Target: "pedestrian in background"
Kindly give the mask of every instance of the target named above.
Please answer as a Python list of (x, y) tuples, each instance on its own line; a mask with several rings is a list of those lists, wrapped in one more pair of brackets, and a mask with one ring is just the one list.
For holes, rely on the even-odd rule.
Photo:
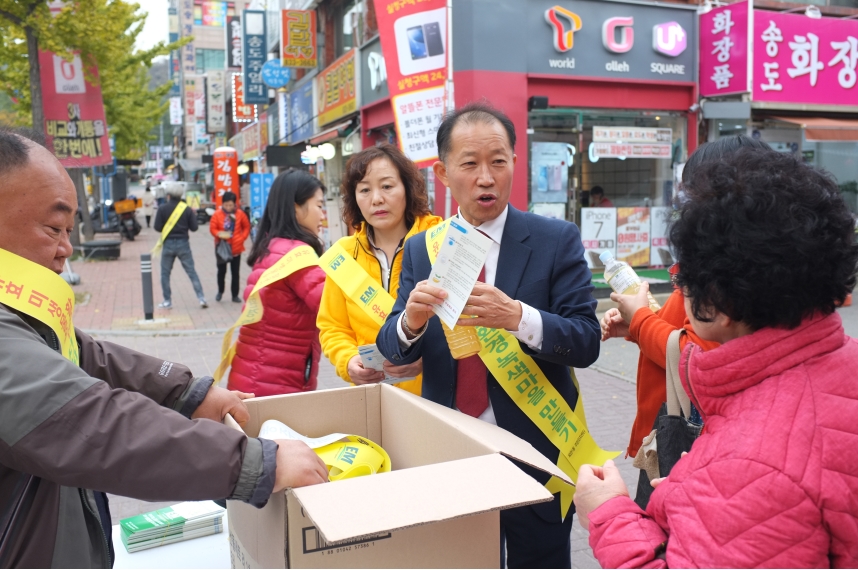
[[(643, 283), (640, 291), (635, 295), (612, 294), (611, 299), (618, 303), (618, 308), (608, 309), (601, 322), (603, 341), (616, 337), (624, 337), (640, 347), (636, 386), (637, 410), (626, 455), (636, 457), (643, 440), (654, 428), (654, 424), (660, 408), (666, 400), (666, 350), (668, 338), (673, 331), (684, 328), (687, 334), (680, 337), (680, 350), (690, 341), (705, 351), (715, 348), (718, 344), (701, 339), (695, 332), (686, 314), (682, 292), (676, 287), (660, 310), (656, 314), (651, 310), (647, 299), (648, 283)], [(690, 184), (691, 177), (702, 164), (712, 160), (718, 160), (743, 148), (762, 150), (771, 149), (766, 143), (744, 136), (722, 137), (714, 142), (705, 144), (692, 154), (684, 167), (682, 175), (683, 186)], [(641, 468), (635, 501), (640, 507), (645, 509), (653, 489), (646, 471)], [(698, 426), (703, 423), (692, 402), (691, 417), (687, 419)], [(679, 266), (675, 264), (670, 270), (672, 277), (678, 272)]]
[[(231, 192), (225, 192), (222, 197), (222, 206), (213, 214), (209, 225), (211, 233), (215, 238), (218, 292), (216, 296), (216, 301), (221, 301), (225, 288), (225, 279), (228, 266), (231, 274), (231, 286), (232, 302), (241, 303), (242, 299), (239, 295), (239, 276), (241, 256), (245, 249), (244, 244), (250, 232), (250, 223), (245, 213), (241, 210), (236, 208), (236, 195)], [(221, 257), (219, 248), (220, 242), (225, 242), (229, 247), (230, 258)]]
[(149, 228), (152, 216), (155, 210), (155, 196), (151, 189), (151, 184), (147, 182), (145, 190), (142, 196), (142, 212), (145, 218), (147, 228)]
[[(163, 238), (163, 248), (161, 252), (161, 284), (164, 301), (157, 306), (163, 309), (172, 309), (172, 299), (170, 279), (172, 269), (175, 259), (179, 259), (191, 282), (201, 308), (208, 308), (200, 280), (195, 270), (193, 257), (189, 241), (189, 231), (197, 232), (198, 224), (196, 214), (191, 208), (185, 207), (181, 214), (176, 220), (172, 228), (167, 228), (168, 233)], [(175, 209), (182, 203), (183, 189), (180, 184), (170, 183), (166, 191), (169, 198), (167, 203), (158, 208), (154, 223), (154, 230), (161, 233), (170, 219)]]
[(593, 187), (590, 191), (590, 207), (604, 208), (605, 207), (614, 207), (613, 202), (609, 199), (605, 197), (604, 190), (602, 187), (597, 185)]
[[(320, 351), (316, 321), (325, 278), (324, 272), (316, 265), (301, 269), (263, 288), (259, 292), (264, 311), (261, 321), (240, 328), (228, 384), (231, 389), (254, 393), (257, 397), (316, 390)], [(303, 171), (292, 170), (281, 174), (274, 181), (247, 263), (253, 267), (244, 292), (245, 302), (265, 271), (296, 247), (308, 245), (320, 256), (324, 251), (319, 235), (325, 215), (324, 187), (318, 179)]]
[[(343, 215), (347, 225), (357, 230), (354, 235), (341, 238), (338, 243), (378, 285), (396, 299), (398, 291), (404, 245), (409, 238), (440, 223), (442, 218), (431, 215), (424, 180), (415, 164), (395, 146), (386, 144), (368, 148), (352, 156), (347, 165), (342, 187)], [(338, 374), (343, 380), (357, 384), (379, 383), (387, 375), (400, 378), (417, 377), (397, 384), (400, 388), (421, 396), (422, 360), (403, 366), (394, 366), (385, 360), (385, 372), (364, 368), (357, 347), (375, 343), (380, 326), (358, 303), (350, 299), (329, 275), (326, 280), (317, 322), (322, 350), (334, 365)]]
[(845, 334), (840, 316), (834, 311), (855, 288), (858, 247), (854, 242), (854, 223), (834, 178), (790, 154), (747, 148), (703, 165), (692, 174), (685, 203), (670, 230), (670, 240), (679, 260), (677, 284), (684, 293), (686, 311), (699, 337), (722, 345), (705, 353), (692, 343), (686, 346), (679, 363), (679, 376), (707, 425), (703, 433), (656, 488), (645, 512), (631, 501), (617, 467), (608, 461), (603, 468), (585, 465), (580, 470), (574, 499), (582, 526), (590, 531), (589, 544), (602, 567), (808, 568), (813, 567), (855, 568), (858, 564), (858, 458), (854, 452), (858, 431), (854, 418), (858, 415), (858, 342)]

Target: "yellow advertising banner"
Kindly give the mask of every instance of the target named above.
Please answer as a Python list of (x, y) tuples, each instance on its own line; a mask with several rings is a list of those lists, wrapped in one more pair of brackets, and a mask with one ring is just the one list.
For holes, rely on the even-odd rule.
[(316, 80), (316, 91), (318, 95), (318, 121), (320, 125), (325, 125), (357, 110), (357, 96), (355, 70), (356, 63), (356, 50), (352, 49), (319, 74)]

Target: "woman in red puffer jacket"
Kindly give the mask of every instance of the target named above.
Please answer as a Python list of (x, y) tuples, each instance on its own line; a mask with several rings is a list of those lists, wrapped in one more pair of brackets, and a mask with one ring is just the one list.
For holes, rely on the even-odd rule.
[(602, 567), (858, 568), (858, 400), (858, 342), (844, 334), (841, 318), (834, 310), (855, 287), (858, 247), (854, 240), (854, 221), (833, 178), (789, 154), (746, 149), (701, 166), (692, 176), (687, 200), (669, 234), (680, 264), (676, 282), (685, 295), (685, 309), (698, 336), (722, 345), (706, 352), (689, 342), (680, 360), (679, 372), (685, 389), (706, 423), (704, 432), (656, 488), (645, 512), (632, 502), (616, 467), (609, 461), (603, 467), (581, 466), (574, 500), (581, 525), (590, 530), (590, 545)]
[[(229, 389), (253, 394), (257, 397), (316, 390), (320, 348), (316, 320), (326, 275), (317, 265), (299, 270), (259, 291), (264, 311), (260, 322), (241, 327), (228, 381)], [(302, 171), (289, 171), (279, 175), (272, 185), (267, 204), (248, 258), (248, 264), (253, 267), (244, 292), (245, 302), (263, 273), (296, 247), (309, 244), (319, 256), (324, 252), (319, 236), (324, 218), (324, 187), (318, 179)]]

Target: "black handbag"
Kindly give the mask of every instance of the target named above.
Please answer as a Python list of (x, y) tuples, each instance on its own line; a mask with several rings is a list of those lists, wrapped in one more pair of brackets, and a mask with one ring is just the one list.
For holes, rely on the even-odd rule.
[(644, 439), (644, 443), (635, 459), (635, 466), (642, 469), (639, 480), (635, 502), (644, 510), (653, 490), (649, 480), (658, 477), (666, 477), (681, 457), (682, 453), (690, 451), (693, 444), (702, 431), (702, 426), (690, 423), (691, 402), (683, 387), (679, 376), (680, 338), (685, 332), (683, 328), (672, 332), (667, 342), (666, 375), (667, 402), (663, 404), (655, 421), (653, 432)]
[(220, 240), (216, 246), (216, 250), (217, 264), (220, 265), (225, 264), (231, 261), (233, 257), (232, 248), (230, 242), (227, 240)]

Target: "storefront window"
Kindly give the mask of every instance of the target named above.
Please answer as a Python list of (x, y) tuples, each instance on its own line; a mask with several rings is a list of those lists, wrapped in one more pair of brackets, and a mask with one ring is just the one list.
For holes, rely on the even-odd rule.
[(196, 73), (202, 74), (209, 70), (221, 70), (225, 68), (225, 50), (207, 49), (196, 49)]
[[(605, 110), (550, 109), (545, 111), (533, 111), (530, 115), (530, 203), (533, 210), (556, 214), (563, 205), (566, 209), (566, 219), (578, 221), (580, 208), (599, 205), (618, 207), (654, 207), (671, 205), (674, 186), (674, 167), (686, 160), (686, 118), (680, 114), (654, 111), (640, 112)], [(597, 187), (603, 191), (604, 200), (598, 205), (591, 200), (590, 191)], [(540, 143), (558, 143), (562, 145), (545, 145)]]
[(805, 161), (824, 169), (834, 176), (843, 196), (852, 212), (858, 215), (858, 142), (820, 142), (804, 141), (802, 145), (802, 153)]

